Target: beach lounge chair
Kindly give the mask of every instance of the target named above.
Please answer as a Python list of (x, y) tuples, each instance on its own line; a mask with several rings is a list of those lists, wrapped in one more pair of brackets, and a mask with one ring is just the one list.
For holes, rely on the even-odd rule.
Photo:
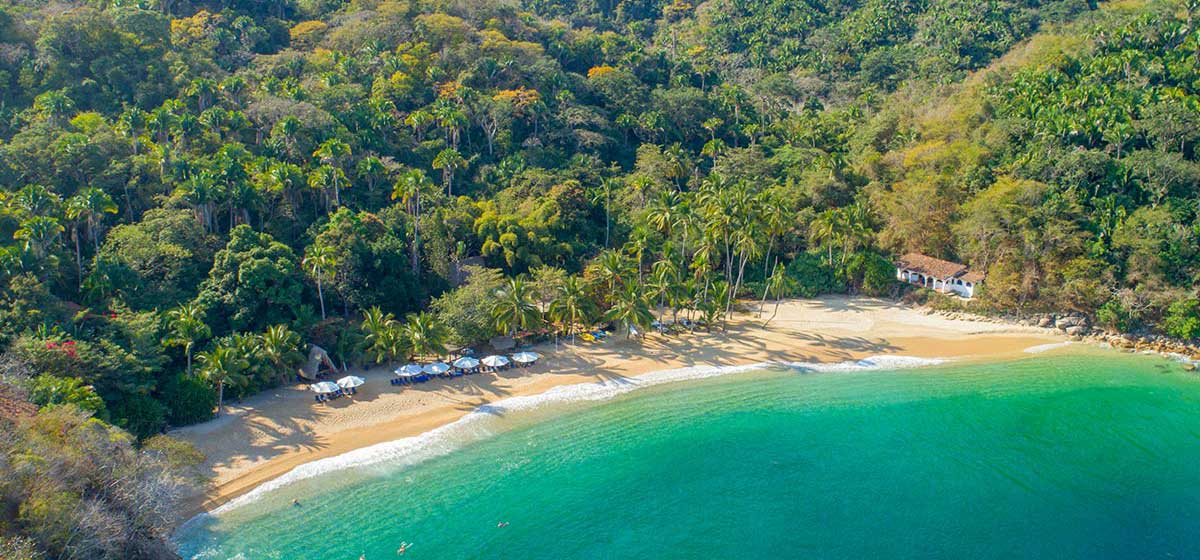
[(585, 333), (579, 334), (579, 338), (587, 342), (594, 342), (597, 340), (595, 336), (590, 333)]

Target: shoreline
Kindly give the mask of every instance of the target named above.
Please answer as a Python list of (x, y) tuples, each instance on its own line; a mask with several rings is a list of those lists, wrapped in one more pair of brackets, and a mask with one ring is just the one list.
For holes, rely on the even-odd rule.
[[(182, 521), (217, 508), (305, 464), (368, 447), (424, 434), (462, 419), (480, 407), (513, 397), (534, 397), (557, 387), (636, 378), (656, 372), (701, 366), (722, 367), (772, 363), (803, 363), (822, 364), (857, 361), (871, 356), (890, 355), (932, 359), (995, 359), (1019, 355), (1029, 347), (1066, 342), (1067, 336), (1041, 328), (941, 316), (895, 302), (866, 298), (829, 297), (812, 300), (790, 300), (780, 305), (779, 314), (764, 328), (753, 312), (736, 314), (727, 331), (698, 332), (667, 337), (652, 333), (641, 343), (614, 337), (600, 343), (544, 343), (534, 348), (545, 357), (532, 367), (435, 381), (409, 388), (389, 386), (390, 367), (376, 367), (362, 373), (369, 381), (353, 399), (339, 399), (328, 405), (316, 405), (303, 385), (277, 388), (231, 406), (223, 416), (205, 423), (173, 430), (170, 434), (195, 444), (207, 457), (203, 467), (213, 483), (188, 506)], [(773, 309), (768, 304), (764, 319)]]

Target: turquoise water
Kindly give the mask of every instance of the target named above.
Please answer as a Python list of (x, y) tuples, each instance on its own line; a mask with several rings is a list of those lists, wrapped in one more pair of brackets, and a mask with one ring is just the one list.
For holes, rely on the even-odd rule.
[(393, 559), (402, 540), (415, 543), (402, 558), (1056, 558), (1200, 558), (1200, 377), (1162, 358), (1076, 351), (999, 363), (831, 373), (763, 371), (647, 388), (606, 401), (502, 420), (505, 432), (413, 466), (336, 472), (295, 485), (181, 531), (178, 538), (186, 559)]

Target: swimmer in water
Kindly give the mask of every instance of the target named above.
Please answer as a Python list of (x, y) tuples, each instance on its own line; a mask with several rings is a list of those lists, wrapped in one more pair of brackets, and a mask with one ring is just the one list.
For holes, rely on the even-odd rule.
[(498, 529), (499, 528), (504, 528), (508, 526), (510, 524), (509, 523), (505, 521), (502, 521), (497, 524)]
[(298, 499), (293, 499), (292, 504), (292, 506), (296, 507), (301, 505)]
[(397, 551), (397, 555), (403, 555), (412, 545), (412, 543), (402, 542), (400, 546)]

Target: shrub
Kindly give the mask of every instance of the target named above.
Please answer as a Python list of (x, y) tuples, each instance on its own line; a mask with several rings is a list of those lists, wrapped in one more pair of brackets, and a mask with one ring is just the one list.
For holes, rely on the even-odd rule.
[(1135, 322), (1132, 314), (1118, 299), (1111, 299), (1103, 304), (1096, 312), (1097, 321), (1102, 327), (1119, 332), (1127, 332), (1131, 329)]
[(1163, 325), (1165, 332), (1171, 336), (1183, 339), (1191, 339), (1200, 338), (1200, 300), (1194, 299), (1185, 299), (1176, 301), (1170, 305), (1164, 318)]
[(99, 418), (107, 418), (105, 403), (92, 386), (88, 385), (81, 379), (74, 377), (60, 377), (42, 373), (29, 381), (28, 386), (30, 400), (39, 407), (66, 404), (73, 404)]
[(141, 439), (160, 433), (166, 424), (166, 407), (161, 403), (147, 395), (139, 393), (129, 393), (111, 405), (110, 409), (115, 424)]
[(208, 420), (213, 417), (216, 404), (216, 394), (214, 388), (194, 376), (181, 374), (164, 383), (160, 397), (163, 402), (167, 404), (167, 422), (173, 426), (181, 426), (193, 424)]
[(820, 255), (809, 253), (801, 253), (797, 258), (787, 265), (786, 271), (788, 276), (792, 279), (794, 288), (791, 295), (809, 298), (824, 294), (845, 292), (845, 283), (825, 261)]
[(872, 296), (882, 296), (891, 294), (896, 285), (895, 274), (895, 267), (889, 259), (877, 253), (871, 252), (862, 252), (853, 254), (848, 260), (846, 266), (846, 275), (850, 283), (858, 288), (861, 293)]

